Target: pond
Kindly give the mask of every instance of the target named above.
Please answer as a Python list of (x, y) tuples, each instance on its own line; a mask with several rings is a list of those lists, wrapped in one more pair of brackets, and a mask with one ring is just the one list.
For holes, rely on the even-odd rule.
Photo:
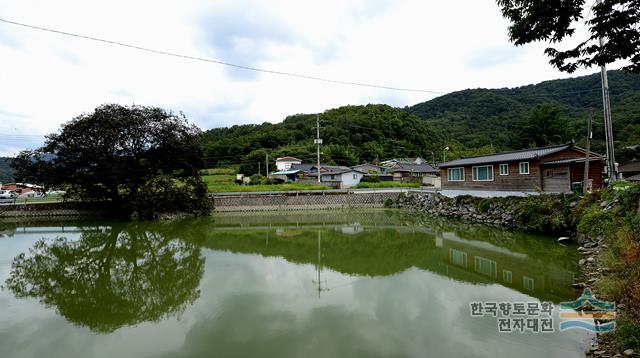
[[(492, 316), (491, 304), (514, 303), (544, 307), (575, 299), (580, 294), (570, 286), (578, 271), (575, 247), (562, 247), (552, 238), (519, 233), (493, 227), (417, 217), (401, 211), (365, 210), (268, 214), (223, 215), (166, 222), (71, 221), (61, 222), (0, 223), (0, 357), (208, 357), (212, 356), (337, 357), (407, 356), (415, 357), (583, 357), (589, 343), (589, 334), (578, 330), (559, 331), (557, 311), (550, 316), (540, 312), (527, 312), (530, 323), (546, 321), (555, 332), (542, 332), (541, 327), (500, 332), (502, 324), (516, 325), (517, 314)], [(476, 311), (480, 302), (486, 311)]]

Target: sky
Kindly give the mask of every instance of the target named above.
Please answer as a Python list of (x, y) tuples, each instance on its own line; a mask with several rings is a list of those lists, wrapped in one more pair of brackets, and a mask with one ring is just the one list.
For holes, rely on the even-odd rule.
[(494, 0), (423, 1), (417, 0), (328, 0), (315, 2), (286, 0), (127, 1), (115, 0), (101, 2), (68, 0), (50, 1), (23, 0), (19, 1), (0, 0), (0, 18), (42, 27), (120, 42), (147, 48), (259, 68), (338, 80), (423, 90), (419, 92), (396, 91), (308, 80), (232, 68), (213, 63), (166, 56), (17, 26), (0, 22), (0, 156), (13, 155), (22, 149), (41, 146), (45, 134), (57, 131), (62, 124), (105, 103), (134, 104), (156, 106), (183, 113), (193, 123), (204, 129), (250, 123), (279, 122), (289, 115), (300, 113), (314, 113), (341, 106), (380, 103), (401, 107), (425, 101), (442, 94), (469, 88), (493, 88), (514, 87), (554, 79), (595, 73), (598, 69), (582, 70), (570, 75), (556, 71), (542, 52), (547, 44), (539, 43), (516, 47), (508, 41), (507, 26)]

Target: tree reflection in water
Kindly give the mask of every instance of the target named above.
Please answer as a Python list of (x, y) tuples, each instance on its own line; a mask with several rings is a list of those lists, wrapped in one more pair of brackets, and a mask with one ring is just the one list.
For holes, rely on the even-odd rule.
[(28, 254), (23, 253), (14, 258), (10, 275), (5, 284), (18, 298), (36, 298), (47, 307), (55, 307), (60, 314), (73, 323), (87, 327), (95, 332), (108, 333), (122, 327), (149, 321), (157, 321), (169, 316), (179, 314), (200, 296), (198, 288), (204, 269), (204, 261), (198, 244), (192, 240), (184, 241), (184, 231), (167, 230), (156, 224), (132, 223), (95, 231), (84, 230), (79, 240), (72, 240), (62, 237), (51, 240), (40, 240), (29, 250)]

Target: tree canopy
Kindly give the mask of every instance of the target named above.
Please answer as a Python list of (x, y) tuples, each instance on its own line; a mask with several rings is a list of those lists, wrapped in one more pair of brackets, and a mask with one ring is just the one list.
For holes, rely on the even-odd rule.
[(528, 112), (524, 121), (517, 131), (515, 141), (520, 148), (541, 147), (556, 144), (566, 143), (572, 140), (572, 132), (567, 119), (561, 117), (559, 107), (547, 104), (543, 104), (537, 106)]
[[(123, 106), (115, 104), (107, 104), (96, 108), (94, 112), (81, 115), (64, 124), (58, 133), (48, 135), (43, 147), (33, 151), (24, 151), (13, 161), (17, 179), (36, 182), (51, 186), (63, 186), (69, 195), (87, 200), (109, 200), (117, 207), (149, 216), (160, 210), (170, 211), (188, 209), (195, 200), (204, 198), (206, 187), (199, 177), (199, 171), (204, 165), (200, 143), (200, 130), (187, 122), (183, 115), (177, 115), (160, 108), (140, 106)], [(195, 205), (195, 209), (204, 209), (207, 207)]]
[[(640, 73), (640, 4), (640, 0), (604, 0), (595, 3), (583, 0), (497, 0), (504, 17), (510, 21), (509, 36), (512, 42), (518, 45), (539, 41), (558, 43), (576, 34), (576, 28), (581, 22), (588, 27), (589, 36), (580, 40), (579, 44), (573, 48), (562, 50), (550, 47), (544, 51), (551, 58), (550, 63), (562, 71), (572, 73), (580, 67), (587, 68), (596, 65), (612, 63), (618, 60), (627, 60), (631, 63), (623, 68), (631, 72)], [(599, 43), (600, 38), (605, 39), (603, 47)]]

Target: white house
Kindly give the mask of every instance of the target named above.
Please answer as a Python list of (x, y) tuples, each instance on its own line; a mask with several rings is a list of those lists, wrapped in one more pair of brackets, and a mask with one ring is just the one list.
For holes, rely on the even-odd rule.
[[(343, 189), (350, 188), (360, 183), (360, 179), (361, 180), (365, 173), (355, 170), (348, 168), (334, 168), (327, 170), (320, 173), (321, 177), (320, 181), (324, 184), (331, 186), (331, 187)], [(315, 173), (309, 174), (309, 177), (313, 177), (317, 178), (317, 172)]]
[(278, 158), (275, 160), (277, 169), (279, 171), (286, 171), (290, 169), (293, 164), (301, 164), (302, 162), (303, 161), (294, 157), (286, 156), (287, 157), (282, 157)]

